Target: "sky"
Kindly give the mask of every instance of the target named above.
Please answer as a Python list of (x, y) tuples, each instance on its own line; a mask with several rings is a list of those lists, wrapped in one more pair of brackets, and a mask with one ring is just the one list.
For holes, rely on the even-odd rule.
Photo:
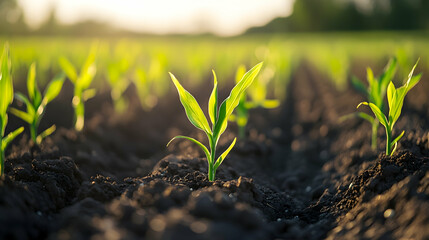
[(90, 19), (106, 22), (118, 27), (134, 31), (160, 34), (171, 33), (193, 33), (210, 32), (218, 35), (227, 36), (240, 34), (250, 27), (264, 25), (274, 18), (290, 15), (294, 0), (36, 0), (17, 0), (24, 10), (27, 23), (34, 28), (38, 27), (47, 17), (52, 8), (56, 9), (57, 19), (62, 23), (68, 24)]

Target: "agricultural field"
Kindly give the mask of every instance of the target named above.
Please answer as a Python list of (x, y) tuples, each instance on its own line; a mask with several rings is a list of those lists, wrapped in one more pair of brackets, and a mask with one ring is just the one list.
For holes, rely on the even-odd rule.
[(1, 152), (0, 207), (0, 239), (425, 239), (429, 238), (429, 37), (426, 33), (401, 32), (370, 32), (366, 33), (342, 33), (270, 35), (258, 34), (227, 38), (205, 36), (191, 37), (186, 36), (118, 38), (0, 37), (1, 55), (0, 102)]

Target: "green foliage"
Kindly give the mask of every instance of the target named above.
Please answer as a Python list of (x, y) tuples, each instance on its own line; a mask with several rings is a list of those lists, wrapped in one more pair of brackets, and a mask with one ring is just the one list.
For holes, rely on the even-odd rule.
[(84, 126), (84, 112), (85, 114), (84, 102), (91, 98), (95, 96), (96, 90), (94, 89), (89, 89), (92, 81), (96, 73), (96, 67), (95, 60), (97, 52), (97, 43), (94, 43), (92, 46), (89, 54), (81, 69), (80, 74), (78, 75), (75, 67), (69, 60), (64, 57), (60, 57), (59, 63), (61, 67), (69, 79), (74, 85), (74, 96), (72, 101), (73, 107), (75, 111), (75, 129), (80, 132)]
[(0, 177), (3, 176), (4, 172), (5, 150), (12, 140), (21, 133), (25, 128), (21, 127), (10, 133), (6, 136), (4, 136), (6, 127), (8, 120), (7, 111), (9, 106), (13, 100), (13, 86), (11, 72), (11, 62), (9, 56), (9, 47), (6, 42), (0, 61), (1, 66), (0, 73)]
[(112, 61), (108, 64), (106, 73), (108, 82), (111, 88), (111, 97), (113, 101), (115, 109), (118, 113), (122, 113), (127, 110), (128, 104), (128, 100), (123, 97), (124, 93), (127, 89), (130, 83), (130, 82), (126, 75), (130, 67), (130, 63), (125, 59), (122, 59), (118, 61)]
[(53, 125), (38, 135), (37, 133), (41, 119), (44, 115), (47, 104), (57, 97), (61, 90), (64, 82), (65, 76), (63, 73), (57, 75), (47, 86), (43, 96), (38, 88), (36, 80), (36, 66), (34, 62), (30, 68), (28, 75), (27, 81), (28, 99), (24, 94), (20, 93), (15, 94), (16, 99), (22, 102), (26, 105), (26, 112), (19, 110), (15, 108), (10, 108), (10, 112), (16, 116), (20, 118), (29, 124), (30, 128), (31, 137), (34, 143), (39, 145), (43, 139), (51, 134), (55, 131), (56, 127), (57, 126)]
[(375, 104), (371, 102), (364, 102), (360, 103), (357, 107), (364, 105), (368, 105), (374, 114), (381, 124), (385, 127), (387, 140), (386, 145), (386, 155), (391, 155), (395, 152), (398, 142), (404, 134), (404, 131), (398, 136), (394, 139), (392, 134), (393, 128), (399, 117), (401, 113), (403, 105), (403, 102), (407, 93), (420, 81), (421, 75), (413, 76), (414, 71), (418, 63), (418, 60), (409, 74), (406, 82), (402, 87), (396, 88), (391, 80), (387, 88), (387, 97), (388, 101), (389, 113), (387, 117), (379, 107)]
[[(267, 93), (267, 84), (270, 77), (267, 77), (268, 80), (262, 82), (262, 77), (257, 77), (248, 91), (243, 93), (241, 97), (238, 105), (235, 111), (235, 113), (230, 116), (229, 120), (237, 123), (239, 134), (239, 138), (244, 139), (245, 137), (245, 128), (248, 122), (249, 114), (249, 110), (255, 108), (262, 107), (260, 108), (270, 109), (278, 107), (281, 103), (277, 100), (273, 99), (266, 99)], [(236, 76), (236, 83), (238, 83), (244, 74), (246, 70), (243, 64), (237, 69)], [(262, 76), (264, 76), (266, 72), (262, 72)], [(249, 96), (250, 100), (247, 100)]]
[[(373, 103), (378, 109), (383, 110), (384, 108), (384, 100), (386, 93), (387, 86), (393, 79), (396, 71), (397, 61), (395, 57), (389, 61), (380, 77), (375, 78), (373, 72), (370, 68), (367, 68), (367, 77), (368, 87), (365, 87), (364, 83), (355, 77), (352, 78), (352, 84), (355, 89), (364, 95), (367, 99), (367, 101)], [(350, 117), (355, 116), (359, 117), (371, 123), (372, 127), (372, 134), (371, 147), (375, 150), (377, 146), (377, 135), (379, 124), (379, 120), (363, 112), (357, 113), (344, 116), (341, 120), (344, 120)]]
[(209, 181), (214, 181), (217, 168), (219, 167), (235, 144), (236, 138), (231, 144), (224, 153), (219, 156), (215, 162), (217, 144), (220, 137), (227, 127), (228, 118), (229, 118), (234, 110), (238, 105), (242, 95), (246, 90), (250, 86), (262, 67), (262, 63), (259, 63), (246, 73), (231, 91), (229, 96), (222, 102), (218, 109), (218, 95), (217, 78), (215, 73), (213, 70), (214, 82), (213, 90), (209, 99), (208, 109), (211, 126), (210, 127), (206, 117), (198, 103), (195, 99), (189, 92), (185, 90), (173, 74), (170, 73), (171, 78), (178, 91), (180, 100), (184, 108), (189, 121), (197, 128), (205, 132), (208, 138), (210, 149), (210, 151), (200, 142), (192, 138), (185, 136), (175, 136), (167, 145), (167, 146), (175, 139), (182, 138), (187, 139), (197, 144), (203, 151), (207, 157), (208, 165), (208, 177)]

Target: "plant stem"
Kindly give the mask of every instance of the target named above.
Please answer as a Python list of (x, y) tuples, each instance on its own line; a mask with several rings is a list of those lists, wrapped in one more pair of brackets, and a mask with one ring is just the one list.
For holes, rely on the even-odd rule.
[(37, 126), (35, 122), (33, 122), (30, 127), (30, 131), (32, 140), (33, 140), (34, 144), (37, 144), (36, 137), (37, 139)]
[(378, 149), (377, 148), (377, 134), (378, 130), (379, 122), (378, 120), (374, 120), (373, 124), (372, 125), (372, 133), (371, 148), (374, 150)]
[[(0, 177), (2, 177), (4, 173), (4, 165), (5, 155), (4, 151), (0, 150)], [(2, 140), (1, 139), (0, 137), (0, 144)]]
[(392, 148), (391, 143), (392, 133), (390, 129), (390, 126), (387, 126), (386, 129), (386, 155), (388, 155), (388, 156), (392, 154)]
[(215, 141), (211, 141), (210, 144), (210, 158), (211, 158), (208, 162), (208, 180), (210, 181), (214, 181), (215, 177), (215, 173), (217, 171), (214, 169), (215, 161), (215, 154), (216, 150)]
[(238, 126), (238, 134), (240, 139), (245, 139), (245, 126)]

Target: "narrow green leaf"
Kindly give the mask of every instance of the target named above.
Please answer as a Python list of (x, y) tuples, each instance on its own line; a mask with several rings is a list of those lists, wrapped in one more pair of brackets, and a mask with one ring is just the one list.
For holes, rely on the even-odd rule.
[(90, 85), (96, 73), (97, 67), (96, 69), (95, 60), (96, 56), (98, 47), (98, 42), (94, 42), (91, 47), (90, 53), (89, 54), (82, 68), (79, 76), (79, 80), (76, 84), (79, 88), (83, 89), (87, 89)]
[(366, 87), (357, 77), (353, 76), (351, 80), (352, 85), (357, 91), (366, 96), (368, 96), (368, 92)]
[(375, 81), (374, 80), (374, 75), (372, 69), (368, 67), (367, 70), (367, 80), (370, 88), (372, 87)]
[(217, 140), (220, 136), (225, 130), (227, 126), (228, 119), (240, 101), (241, 95), (251, 84), (259, 72), (261, 68), (263, 63), (261, 62), (248, 71), (243, 77), (240, 81), (231, 91), (230, 95), (222, 102), (218, 115), (218, 119), (215, 125), (214, 132), (213, 134)]
[(91, 88), (93, 89), (85, 89), (87, 90), (83, 91), (82, 96), (83, 101), (86, 101), (92, 98), (96, 95), (97, 92), (95, 88)]
[(388, 86), (387, 91), (387, 96), (389, 109), (392, 109), (392, 104), (395, 100), (393, 99), (396, 99), (396, 89), (392, 81), (391, 81)]
[(212, 133), (209, 126), (206, 118), (198, 103), (192, 95), (182, 87), (182, 86), (172, 73), (169, 73), (172, 80), (179, 94), (179, 97), (182, 104), (185, 110), (187, 116), (190, 122), (196, 127), (204, 131), (208, 134)]
[(61, 67), (64, 72), (73, 84), (76, 84), (77, 78), (77, 72), (75, 68), (71, 62), (67, 59), (65, 57), (61, 57), (59, 60), (60, 67)]
[(218, 98), (218, 84), (216, 75), (214, 70), (211, 71), (213, 72), (214, 84), (213, 89), (209, 99), (208, 106), (208, 110), (210, 119), (212, 123), (212, 125), (213, 127), (215, 123), (217, 118), (217, 108), (218, 102), (217, 104)]
[[(383, 73), (380, 77), (380, 87), (383, 92), (384, 90), (389, 83), (390, 82), (393, 80), (396, 70), (397, 63), (397, 59), (395, 58), (391, 58), (385, 68)], [(383, 93), (382, 95), (384, 95)]]
[(10, 143), (12, 141), (20, 134), (24, 131), (24, 127), (21, 127), (8, 134), (6, 137), (2, 139), (1, 146), (1, 151), (4, 151), (6, 148)]
[(46, 88), (44, 95), (43, 101), (45, 105), (52, 101), (53, 99), (57, 97), (61, 90), (65, 79), (65, 75), (62, 73), (60, 74), (58, 74), (49, 84)]
[[(27, 78), (27, 87), (29, 99), (33, 104), (40, 104), (40, 99), (41, 95), (36, 83), (36, 64), (34, 63), (32, 63), (29, 70)], [(37, 100), (39, 101), (34, 101)]]
[(21, 119), (30, 124), (32, 123), (34, 119), (34, 115), (30, 115), (29, 113), (11, 107), (10, 109), (9, 107), (9, 112), (14, 115)]
[(216, 170), (222, 163), (231, 150), (234, 146), (236, 142), (236, 138), (234, 138), (234, 139), (230, 146), (220, 155), (216, 161), (214, 168)]
[(353, 118), (359, 117), (365, 120), (366, 120), (372, 124), (373, 124), (374, 120), (375, 120), (374, 117), (371, 116), (366, 113), (362, 112), (355, 112), (357, 113), (353, 113), (345, 115), (339, 118), (339, 121), (340, 123), (346, 120)]
[(396, 144), (403, 136), (405, 132), (406, 131), (402, 131), (401, 134), (392, 141), (392, 144)]
[(56, 128), (56, 127), (57, 126), (53, 125), (38, 135), (36, 139), (36, 143), (39, 145), (40, 145), (44, 138), (45, 138), (55, 132)]
[(370, 107), (374, 114), (379, 120), (381, 124), (383, 124), (387, 129), (388, 125), (388, 122), (386, 118), (386, 117), (376, 105), (372, 103), (365, 102), (361, 102), (357, 107), (358, 108), (362, 105), (366, 105)]
[(273, 99), (269, 100), (264, 100), (261, 105), (263, 108), (270, 109), (276, 108), (280, 105), (280, 101)]
[(167, 144), (167, 148), (171, 142), (176, 139), (186, 139), (191, 141), (196, 144), (202, 149), (205, 154), (208, 161), (210, 162), (210, 154), (208, 150), (202, 143), (195, 139), (190, 137), (184, 136), (179, 136), (181, 135), (177, 136), (176, 136), (170, 140)]
[(35, 116), (36, 110), (35, 111), (34, 107), (30, 101), (26, 96), (19, 92), (18, 92), (16, 93), (15, 94), (15, 98), (20, 101), (24, 103), (26, 105), (27, 111), (28, 114), (33, 116), (34, 114)]
[(12, 103), (13, 99), (13, 89), (11, 73), (11, 63), (9, 55), (9, 46), (7, 42), (4, 46), (4, 48), (1, 59), (0, 64), (0, 91), (1, 95), (0, 96), (0, 117), (3, 117), (6, 113), (8, 106)]

